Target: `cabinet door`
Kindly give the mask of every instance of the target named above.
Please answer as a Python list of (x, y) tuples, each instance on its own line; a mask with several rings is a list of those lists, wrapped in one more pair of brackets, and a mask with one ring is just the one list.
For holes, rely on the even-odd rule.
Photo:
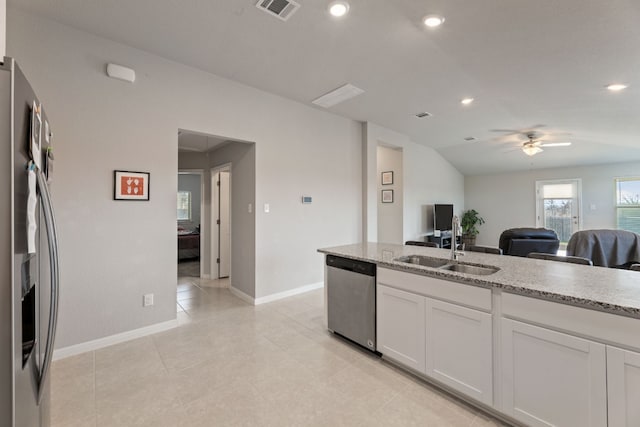
[(382, 285), (377, 285), (377, 350), (385, 356), (421, 373), (425, 372), (425, 297), (387, 287)]
[(640, 354), (638, 353), (607, 346), (607, 370), (609, 413), (609, 427), (623, 427), (640, 426)]
[(492, 315), (487, 313), (432, 299), (426, 298), (426, 374), (455, 389), (488, 405), (493, 405), (493, 396), (492, 333)]
[(607, 426), (606, 369), (605, 346), (588, 340), (507, 319), (502, 319), (502, 358), (503, 412), (531, 426)]

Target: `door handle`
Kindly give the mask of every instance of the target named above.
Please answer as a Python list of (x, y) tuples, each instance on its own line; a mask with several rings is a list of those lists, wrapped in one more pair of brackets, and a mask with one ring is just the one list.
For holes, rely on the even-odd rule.
[(45, 384), (50, 367), (52, 359), (57, 323), (59, 292), (59, 266), (57, 232), (49, 190), (45, 178), (40, 169), (36, 169), (37, 182), (40, 192), (42, 202), (45, 224), (48, 236), (48, 240), (51, 281), (51, 294), (49, 312), (48, 334), (45, 347), (45, 352), (38, 382), (38, 405), (42, 398)]

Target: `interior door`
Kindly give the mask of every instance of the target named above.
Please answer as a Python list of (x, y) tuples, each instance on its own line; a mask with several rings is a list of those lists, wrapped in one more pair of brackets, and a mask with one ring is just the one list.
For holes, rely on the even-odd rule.
[(560, 249), (566, 249), (566, 244), (573, 233), (581, 229), (581, 179), (566, 179), (568, 180), (536, 181), (536, 223), (537, 227), (542, 227), (556, 231), (560, 241)]
[(218, 225), (219, 247), (219, 277), (229, 277), (230, 273), (230, 261), (231, 259), (230, 252), (230, 174), (227, 170), (219, 173), (219, 201), (218, 205), (219, 209), (219, 221)]

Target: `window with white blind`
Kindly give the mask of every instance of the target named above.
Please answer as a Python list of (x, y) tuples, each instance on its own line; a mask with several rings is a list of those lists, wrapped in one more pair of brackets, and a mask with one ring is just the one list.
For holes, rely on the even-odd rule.
[(190, 221), (192, 217), (191, 214), (192, 210), (191, 203), (191, 191), (178, 191), (177, 198), (177, 219), (180, 221)]
[(616, 190), (616, 204), (617, 228), (620, 229), (634, 232), (640, 234), (640, 177), (632, 178), (618, 178), (615, 180)]

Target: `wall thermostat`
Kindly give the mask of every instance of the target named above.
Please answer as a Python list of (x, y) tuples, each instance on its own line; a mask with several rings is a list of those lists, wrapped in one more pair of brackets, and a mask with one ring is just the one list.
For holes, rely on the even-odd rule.
[(310, 196), (302, 196), (302, 203), (305, 204), (311, 204), (312, 202), (312, 197)]

